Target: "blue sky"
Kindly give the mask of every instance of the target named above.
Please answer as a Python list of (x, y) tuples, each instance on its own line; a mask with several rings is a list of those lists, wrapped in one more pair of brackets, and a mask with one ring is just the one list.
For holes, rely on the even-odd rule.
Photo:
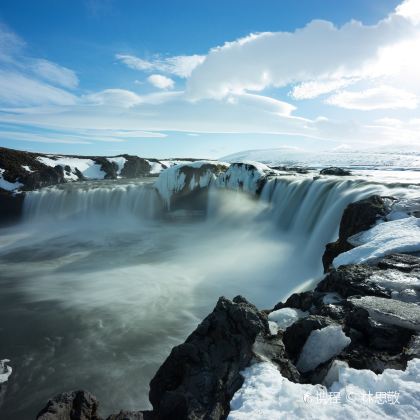
[(242, 0), (162, 1), (106, 0), (42, 0), (36, 1), (2, 0), (0, 7), (0, 142), (2, 146), (45, 152), (106, 155), (130, 153), (153, 157), (185, 156), (219, 157), (239, 150), (280, 147), (295, 147), (309, 150), (377, 148), (385, 144), (403, 148), (416, 146), (420, 143), (419, 82), (420, 62), (413, 50), (420, 52), (420, 0), (295, 1)]

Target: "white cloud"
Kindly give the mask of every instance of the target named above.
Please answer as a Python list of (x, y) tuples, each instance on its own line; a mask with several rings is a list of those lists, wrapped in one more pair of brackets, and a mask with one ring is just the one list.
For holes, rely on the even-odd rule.
[(154, 74), (149, 76), (147, 79), (149, 83), (156, 87), (160, 89), (172, 89), (174, 86), (174, 82), (171, 78), (158, 74)]
[(346, 79), (328, 80), (304, 82), (298, 85), (294, 86), (290, 93), (291, 97), (298, 100), (307, 99), (313, 99), (321, 95), (326, 94), (354, 83), (359, 79), (351, 78), (353, 79)]
[(0, 102), (9, 106), (19, 106), (48, 105), (58, 105), (65, 106), (74, 105), (77, 101), (77, 97), (66, 91), (41, 82), (19, 73), (15, 72), (0, 70)]
[(348, 109), (361, 110), (395, 109), (399, 108), (414, 109), (418, 106), (418, 99), (415, 94), (389, 86), (380, 86), (360, 91), (342, 91), (330, 97), (326, 100), (326, 103)]
[(135, 93), (131, 91), (122, 89), (107, 89), (105, 90), (87, 95), (83, 98), (89, 103), (95, 105), (107, 106), (114, 107), (129, 108), (141, 103), (141, 97)]
[(406, 18), (413, 21), (413, 23), (418, 24), (420, 23), (420, 2), (417, 0), (406, 0), (396, 8), (396, 12), (397, 14)]
[(51, 62), (43, 59), (36, 59), (31, 66), (32, 71), (37, 75), (43, 79), (54, 84), (69, 88), (73, 88), (77, 87), (79, 82), (77, 77), (74, 71)]
[(180, 56), (176, 56), (163, 58), (157, 57), (150, 60), (145, 60), (129, 54), (117, 54), (115, 58), (122, 62), (130, 68), (142, 71), (159, 71), (175, 75), (182, 78), (186, 78), (190, 76), (193, 70), (204, 61), (205, 57), (200, 55)]
[[(259, 91), (271, 86), (280, 87), (293, 83), (357, 77), (370, 77), (368, 66), (375, 61), (380, 49), (411, 37), (416, 30), (411, 21), (400, 14), (393, 13), (375, 25), (365, 25), (357, 21), (351, 21), (338, 28), (330, 22), (317, 20), (311, 22), (306, 26), (293, 32), (269, 32), (252, 35), (210, 50), (202, 64), (193, 71), (188, 81), (188, 89), (190, 96), (196, 98), (210, 97), (221, 98), (232, 92)], [(387, 69), (383, 68), (383, 73), (387, 74)]]

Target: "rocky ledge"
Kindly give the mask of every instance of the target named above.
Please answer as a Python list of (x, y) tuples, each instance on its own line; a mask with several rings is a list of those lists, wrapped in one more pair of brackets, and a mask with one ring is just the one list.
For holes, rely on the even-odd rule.
[[(213, 311), (182, 344), (173, 349), (150, 383), (149, 397), (153, 407), (153, 411), (139, 412), (122, 412), (108, 416), (107, 420), (161, 419), (224, 419), (229, 415), (231, 398), (243, 383), (242, 371), (254, 362), (271, 361), (285, 378), (296, 383), (323, 384), (335, 360), (341, 361), (356, 369), (369, 369), (378, 374), (389, 368), (405, 370), (408, 360), (420, 357), (420, 340), (418, 334), (420, 327), (420, 300), (413, 303), (392, 299), (393, 288), (378, 285), (375, 278), (392, 276), (397, 273), (406, 280), (416, 278), (420, 285), (420, 257), (394, 253), (372, 266), (354, 265), (331, 270), (324, 280), (319, 283), (315, 290), (291, 295), (284, 303), (280, 301), (273, 309), (260, 311), (240, 295), (231, 301), (221, 296)], [(77, 391), (58, 395), (47, 403), (46, 407), (38, 415), (37, 420), (75, 419), (99, 420), (97, 400), (89, 392)], [(305, 346), (314, 331), (323, 331), (335, 328), (346, 340), (341, 348), (329, 356), (313, 354), (310, 362), (302, 362)]]

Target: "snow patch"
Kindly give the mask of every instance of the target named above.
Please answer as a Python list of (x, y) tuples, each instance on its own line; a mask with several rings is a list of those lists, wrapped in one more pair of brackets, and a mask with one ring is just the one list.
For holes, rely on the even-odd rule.
[(23, 184), (17, 181), (13, 182), (10, 182), (4, 179), (3, 175), (5, 171), (5, 170), (0, 168), (0, 188), (9, 191), (13, 191), (18, 190), (21, 186), (22, 188)]
[(79, 158), (62, 156), (58, 156), (54, 159), (49, 157), (37, 157), (38, 161), (48, 166), (53, 167), (59, 165), (63, 167), (69, 166), (71, 170), (71, 174), (64, 171), (64, 179), (71, 181), (76, 181), (79, 179), (75, 171), (77, 169), (81, 172), (84, 177), (88, 179), (104, 179), (106, 173), (101, 170), (101, 165), (96, 163), (94, 160), (90, 159)]
[[(390, 369), (385, 369), (383, 373), (377, 375), (369, 370), (358, 370), (349, 368), (344, 364), (335, 365), (334, 376), (338, 379), (328, 388), (320, 385), (302, 384), (294, 383), (283, 377), (275, 366), (269, 362), (258, 363), (249, 367), (242, 372), (245, 380), (241, 388), (235, 394), (230, 404), (231, 410), (228, 420), (265, 420), (269, 419), (312, 420), (344, 419), (355, 420), (363, 419), (382, 420), (393, 420), (397, 418), (403, 420), (411, 420), (418, 417), (420, 406), (420, 358), (409, 361), (405, 371)], [(377, 403), (375, 398), (389, 392), (398, 392), (398, 403)], [(327, 392), (333, 392), (339, 402), (330, 401), (326, 399), (324, 403), (317, 401), (317, 395), (328, 395)], [(371, 393), (375, 397), (370, 401), (363, 402), (360, 397), (367, 396)], [(350, 394), (354, 398), (347, 398)]]
[(343, 253), (336, 257), (333, 262), (333, 266), (336, 268), (343, 265), (371, 262), (390, 254), (394, 253), (415, 252), (420, 251), (420, 219), (411, 216), (404, 218), (381, 223), (368, 230), (355, 235), (349, 238), (349, 242), (356, 247), (349, 251)]
[(126, 158), (121, 156), (116, 156), (118, 157), (112, 157), (106, 158), (110, 163), (114, 163), (118, 166), (117, 175), (120, 176), (123, 169), (127, 160)]
[(295, 322), (301, 318), (308, 316), (308, 312), (305, 312), (298, 309), (292, 308), (283, 308), (278, 310), (271, 312), (268, 316), (269, 321), (275, 322), (279, 328), (283, 330), (287, 328)]
[(32, 171), (28, 165), (22, 165), (22, 168), (25, 170), (30, 173), (34, 172), (33, 169)]
[(6, 382), (11, 374), (12, 374), (12, 368), (6, 364), (10, 362), (10, 360), (8, 359), (2, 359), (4, 360), (0, 360), (0, 384)]
[(305, 343), (302, 350), (296, 366), (300, 372), (307, 372), (313, 370), (320, 364), (339, 354), (342, 350), (350, 344), (351, 339), (345, 335), (340, 326), (331, 325), (321, 329), (312, 331)]

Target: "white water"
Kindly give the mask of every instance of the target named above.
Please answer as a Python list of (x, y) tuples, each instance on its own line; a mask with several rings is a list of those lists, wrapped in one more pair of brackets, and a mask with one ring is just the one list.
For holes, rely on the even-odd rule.
[(324, 244), (335, 238), (342, 212), (348, 203), (375, 192), (384, 192), (384, 187), (356, 181), (296, 179), (287, 178), (266, 184), (259, 202), (241, 193), (212, 189), (207, 218), (169, 222), (161, 217), (161, 202), (146, 181), (126, 182), (76, 183), (30, 193), (25, 201), (24, 224), (3, 230), (0, 239), (0, 281), (1, 357), (10, 358), (15, 373), (0, 418), (26, 419), (32, 417), (53, 394), (66, 390), (82, 388), (90, 390), (100, 399), (104, 415), (124, 409), (140, 409), (148, 407), (148, 382), (173, 346), (183, 341), (213, 306), (220, 295), (231, 297), (241, 294), (260, 307), (271, 307), (294, 291), (307, 287), (322, 274), (321, 260)]

